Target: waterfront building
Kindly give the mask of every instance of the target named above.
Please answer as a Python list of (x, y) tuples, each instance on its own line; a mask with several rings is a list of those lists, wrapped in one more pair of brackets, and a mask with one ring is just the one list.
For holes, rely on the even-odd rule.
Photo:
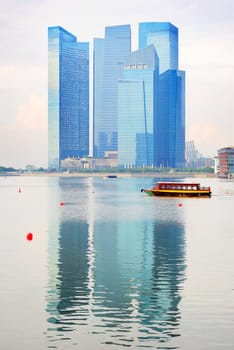
[(138, 36), (139, 44), (139, 48), (142, 48), (152, 44), (154, 45), (158, 55), (159, 59), (159, 72), (160, 74), (164, 72), (169, 69), (176, 70), (178, 69), (178, 28), (168, 22), (144, 22), (139, 24), (139, 38)]
[(80, 157), (89, 155), (89, 44), (85, 42), (78, 42), (75, 36), (59, 26), (48, 28), (48, 168), (58, 170), (62, 160), (68, 157)]
[(96, 156), (98, 155), (99, 145), (99, 135), (101, 131), (101, 117), (102, 95), (103, 74), (104, 60), (104, 48), (105, 40), (102, 38), (94, 38), (93, 45), (93, 155)]
[(71, 158), (67, 158), (63, 160), (62, 159), (61, 166), (62, 170), (66, 170), (70, 172), (80, 171), (78, 170), (83, 169), (101, 170), (107, 168), (117, 168), (118, 166), (117, 152), (108, 152), (106, 153), (105, 153), (104, 157), (93, 157)]
[(118, 83), (118, 161), (119, 167), (144, 167), (153, 166), (154, 162), (154, 131), (157, 114), (158, 102), (157, 104), (158, 84), (158, 68), (159, 64), (157, 55), (154, 46), (152, 45), (134, 52), (126, 58), (124, 66), (123, 78)]
[(216, 154), (213, 158), (214, 162), (214, 174), (219, 174), (220, 171), (219, 158)]
[(175, 26), (168, 22), (147, 22), (139, 24), (139, 47), (141, 48), (153, 43), (159, 58), (159, 72), (158, 115), (156, 119), (154, 138), (155, 138), (156, 148), (154, 159), (155, 166), (160, 167), (166, 167), (179, 168), (184, 167), (185, 163), (185, 72), (178, 69), (178, 30)]
[(219, 175), (222, 175), (229, 176), (232, 174), (234, 174), (234, 147), (226, 147), (218, 150), (219, 166)]
[(184, 101), (185, 89), (184, 82), (185, 80), (183, 71), (173, 70), (168, 70), (159, 76), (159, 109), (155, 133), (156, 147), (157, 153), (156, 151), (155, 164), (159, 167), (166, 167), (179, 168), (184, 167), (185, 159), (185, 112), (184, 108), (185, 104)]
[(123, 78), (123, 67), (125, 57), (131, 53), (131, 32), (130, 25), (120, 25), (118, 26), (110, 26), (105, 28), (105, 38), (102, 40), (95, 39), (94, 44), (94, 97), (93, 105), (94, 109), (93, 113), (94, 117), (94, 156), (103, 157), (106, 151), (118, 151), (117, 108), (117, 88), (119, 79)]

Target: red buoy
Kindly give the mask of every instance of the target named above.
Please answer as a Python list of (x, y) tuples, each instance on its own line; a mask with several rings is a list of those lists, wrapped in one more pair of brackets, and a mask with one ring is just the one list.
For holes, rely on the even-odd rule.
[(30, 231), (28, 234), (27, 232), (26, 238), (28, 241), (32, 241), (33, 239), (33, 235)]
[(19, 186), (18, 192), (21, 193), (21, 188)]
[(179, 203), (178, 206), (181, 207), (182, 207), (182, 203)]
[(60, 206), (64, 206), (64, 202), (60, 202)]

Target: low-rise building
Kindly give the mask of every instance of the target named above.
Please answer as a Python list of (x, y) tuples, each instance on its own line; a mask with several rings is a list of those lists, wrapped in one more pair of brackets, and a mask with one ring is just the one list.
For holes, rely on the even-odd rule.
[(234, 174), (234, 147), (226, 147), (218, 150), (219, 166), (220, 167), (219, 171), (219, 175), (222, 175), (229, 176), (232, 174)]
[(81, 169), (91, 169), (96, 170), (94, 169), (113, 168), (117, 168), (118, 166), (118, 161), (117, 152), (110, 152), (106, 154), (105, 153), (105, 157), (94, 157), (72, 158), (67, 158), (61, 161), (61, 168), (64, 169), (68, 170), (72, 172), (78, 171)]

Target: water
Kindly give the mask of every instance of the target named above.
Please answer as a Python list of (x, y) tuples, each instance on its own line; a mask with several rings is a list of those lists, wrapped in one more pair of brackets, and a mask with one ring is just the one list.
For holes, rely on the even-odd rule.
[[(137, 349), (230, 350), (234, 348), (234, 253), (234, 228), (233, 219), (234, 181), (214, 179), (198, 179), (202, 185), (212, 185), (212, 198), (164, 198), (150, 197), (140, 192), (141, 188), (151, 187), (157, 180), (150, 178), (130, 178), (104, 179), (100, 177), (0, 177), (0, 205), (1, 219), (0, 274), (1, 280), (0, 299), (1, 311), (0, 316), (1, 350), (58, 349), (64, 350), (75, 349)], [(33, 241), (27, 241), (26, 236), (28, 232), (33, 232)]]

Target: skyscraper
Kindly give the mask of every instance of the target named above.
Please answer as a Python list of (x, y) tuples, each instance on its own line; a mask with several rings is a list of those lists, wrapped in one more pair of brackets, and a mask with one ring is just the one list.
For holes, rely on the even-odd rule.
[(93, 155), (96, 156), (98, 155), (99, 147), (99, 135), (101, 130), (100, 125), (101, 127), (101, 117), (102, 95), (103, 73), (104, 63), (103, 65), (104, 59), (104, 48), (105, 40), (102, 38), (95, 38), (93, 42)]
[(131, 54), (126, 58), (124, 68), (123, 79), (119, 81), (118, 86), (118, 162), (120, 167), (135, 167), (152, 166), (154, 163), (154, 131), (158, 107), (157, 99), (158, 93), (158, 57), (152, 44)]
[(154, 45), (158, 55), (159, 59), (159, 72), (160, 74), (164, 72), (169, 69), (178, 70), (178, 30), (175, 26), (168, 22), (144, 22), (139, 24), (139, 48), (142, 48), (152, 44)]
[(157, 120), (155, 127), (155, 134), (154, 134), (156, 146), (155, 148), (154, 161), (155, 166), (170, 167), (184, 167), (185, 163), (185, 72), (178, 70), (178, 30), (175, 26), (168, 22), (148, 22), (139, 24), (139, 48), (145, 47), (150, 44), (153, 44), (159, 57), (159, 101), (158, 99), (159, 106)]
[(131, 31), (129, 25), (121, 25), (117, 26), (105, 27), (105, 34), (104, 43), (101, 41), (94, 42), (94, 88), (95, 86), (94, 95), (94, 155), (103, 157), (106, 151), (118, 151), (118, 146), (117, 141), (118, 137), (117, 124), (117, 92), (118, 80), (123, 77), (123, 67), (125, 58), (131, 51)]
[(48, 169), (59, 169), (61, 161), (68, 157), (81, 157), (89, 154), (89, 43), (78, 42), (75, 36), (59, 26), (48, 28)]
[(184, 84), (185, 80), (183, 71), (175, 70), (168, 70), (159, 76), (159, 105), (158, 114), (155, 132), (156, 148), (155, 161), (155, 165), (159, 167), (165, 167), (180, 168), (184, 167), (185, 163), (185, 101), (184, 103), (185, 88)]

